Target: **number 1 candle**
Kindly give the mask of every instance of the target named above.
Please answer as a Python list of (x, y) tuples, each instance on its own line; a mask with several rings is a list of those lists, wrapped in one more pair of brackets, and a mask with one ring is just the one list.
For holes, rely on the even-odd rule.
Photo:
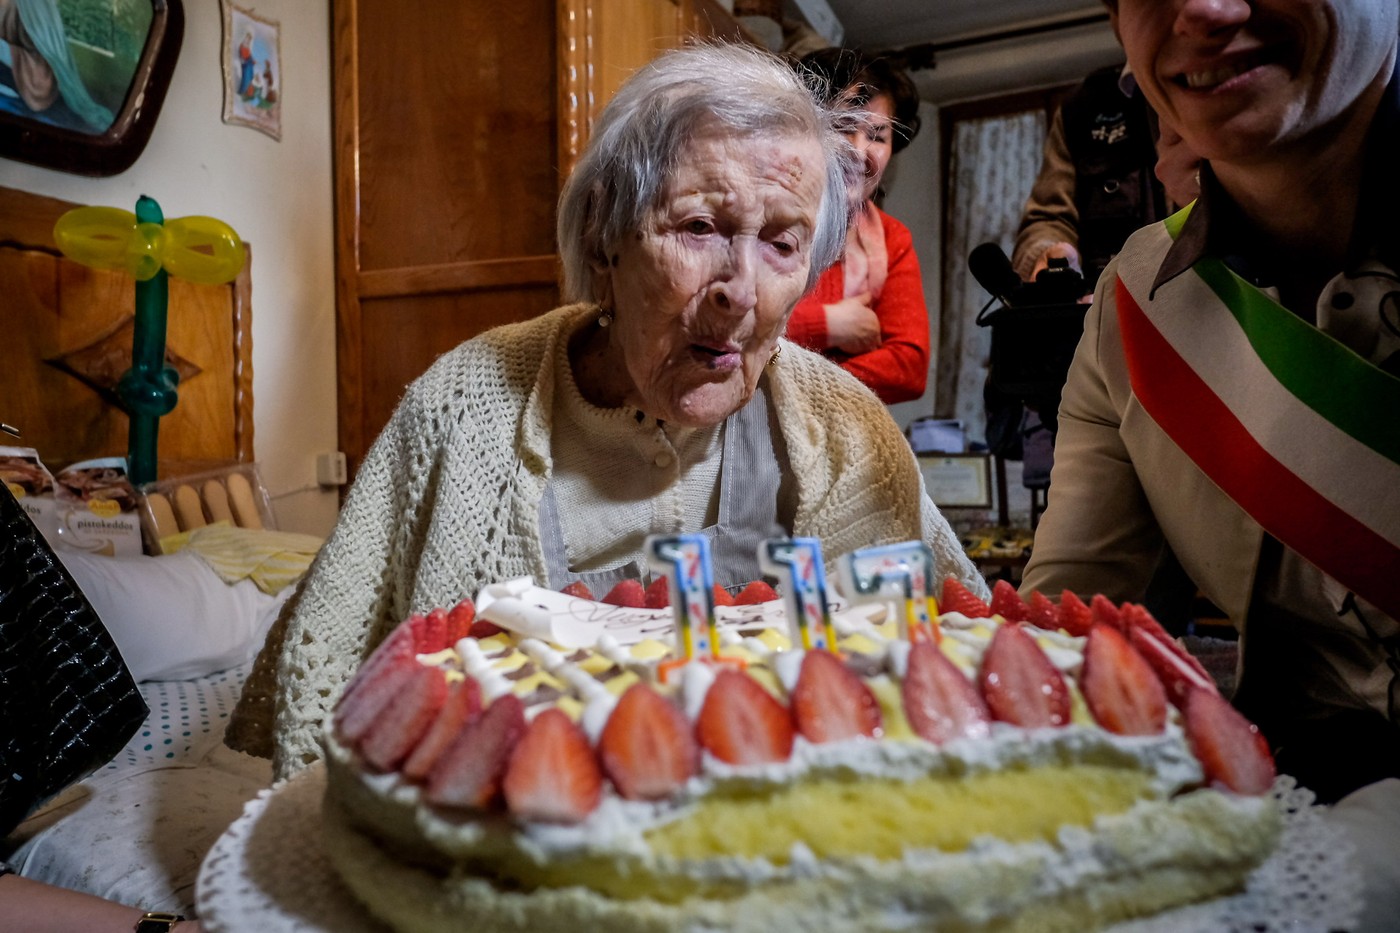
[(784, 603), (792, 629), (791, 635), (794, 644), (808, 650), (817, 648), (835, 650), (835, 640), (831, 622), (820, 543), (816, 538), (770, 539), (760, 543), (758, 556), (761, 568), (765, 573), (778, 579), (784, 595)]
[(859, 549), (841, 557), (838, 563), (842, 591), (854, 602), (866, 602), (894, 598), (903, 599), (903, 612), (897, 616), (900, 637), (910, 641), (926, 638), (939, 639), (940, 634), (935, 623), (937, 609), (932, 590), (934, 567), (932, 552), (926, 544), (917, 540), (895, 544)]
[(695, 533), (671, 536), (649, 535), (645, 543), (645, 553), (651, 570), (667, 574), (671, 605), (676, 617), (678, 647), (684, 661), (717, 657), (718, 647), (714, 634), (714, 602), (709, 544), (704, 536)]

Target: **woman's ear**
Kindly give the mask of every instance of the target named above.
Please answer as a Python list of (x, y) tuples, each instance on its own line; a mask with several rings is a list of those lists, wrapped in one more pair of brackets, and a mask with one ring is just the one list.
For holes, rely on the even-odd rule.
[(592, 270), (593, 295), (600, 307), (611, 309), (613, 300), (613, 291), (612, 268), (602, 257), (595, 259), (590, 263)]

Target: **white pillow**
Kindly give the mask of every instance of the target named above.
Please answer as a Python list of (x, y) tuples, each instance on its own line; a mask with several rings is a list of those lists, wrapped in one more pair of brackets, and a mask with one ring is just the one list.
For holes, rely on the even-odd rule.
[(67, 549), (54, 549), (109, 631), (136, 681), (193, 679), (243, 663), (255, 656), (275, 615), (293, 586), (274, 597), (264, 593), (248, 578), (232, 585), (224, 583), (195, 553), (160, 556), (103, 557)]

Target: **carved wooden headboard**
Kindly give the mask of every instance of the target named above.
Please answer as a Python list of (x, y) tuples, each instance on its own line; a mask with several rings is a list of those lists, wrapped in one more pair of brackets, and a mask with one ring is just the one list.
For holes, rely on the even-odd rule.
[[(79, 460), (127, 453), (128, 418), (115, 401), (115, 383), (130, 365), (135, 303), (134, 281), (124, 273), (95, 270), (62, 257), (51, 234), (58, 217), (78, 204), (0, 187), (0, 402), (0, 421), (20, 428), (19, 440), (0, 432), (0, 443), (35, 448), (51, 469)], [(181, 373), (177, 408), (160, 420), (158, 450), (162, 477), (235, 461), (253, 461), (250, 250), (248, 263), (234, 282), (220, 286), (198, 285), (170, 277), (166, 359)]]

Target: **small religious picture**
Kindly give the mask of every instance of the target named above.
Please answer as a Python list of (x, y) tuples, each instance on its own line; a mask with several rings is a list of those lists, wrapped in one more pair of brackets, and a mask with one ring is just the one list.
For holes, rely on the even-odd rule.
[(222, 0), (223, 18), (222, 62), (224, 79), (224, 99), (222, 119), (225, 123), (251, 126), (280, 141), (281, 133), (281, 83), (280, 32), (278, 24), (234, 5), (228, 0)]

